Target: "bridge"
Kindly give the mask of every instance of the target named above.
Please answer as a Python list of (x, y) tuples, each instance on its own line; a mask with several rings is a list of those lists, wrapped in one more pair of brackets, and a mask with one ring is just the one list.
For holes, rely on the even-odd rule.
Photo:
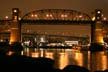
[[(35, 26), (34, 28), (31, 28), (34, 29), (35, 31), (36, 27), (35, 29), (36, 26), (40, 25), (56, 25), (54, 26), (59, 25), (57, 26), (62, 25), (60, 26), (64, 25), (82, 25), (88, 28), (88, 25), (90, 30), (89, 32), (91, 33), (91, 41), (94, 42), (99, 43), (103, 43), (103, 28), (105, 33), (108, 32), (104, 30), (107, 29), (106, 26), (107, 24), (108, 26), (108, 21), (104, 20), (103, 16), (102, 18), (102, 14), (101, 10), (96, 10), (95, 13), (95, 17), (94, 15), (95, 19), (93, 20), (92, 21), (92, 17), (88, 15), (88, 14), (73, 10), (57, 9), (51, 9), (37, 10), (30, 12), (26, 14), (20, 18), (19, 9), (17, 8), (13, 8), (12, 11), (12, 19), (10, 20), (0, 20), (0, 24), (3, 25), (5, 25), (7, 22), (7, 26), (9, 26), (10, 32), (10, 40), (11, 44), (13, 42), (20, 42), (21, 40), (21, 33), (25, 26), (28, 28), (31, 29), (30, 26), (33, 25), (32, 27)], [(72, 30), (73, 29), (75, 30), (74, 28), (76, 28), (76, 26), (73, 26)], [(82, 26), (80, 27), (83, 29), (85, 29)], [(77, 32), (79, 31), (74, 31)], [(78, 28), (80, 28), (79, 26)]]

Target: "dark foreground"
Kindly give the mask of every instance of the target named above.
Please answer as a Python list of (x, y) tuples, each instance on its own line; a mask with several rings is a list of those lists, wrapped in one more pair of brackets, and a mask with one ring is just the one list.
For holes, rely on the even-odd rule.
[[(37, 49), (39, 50), (34, 52), (33, 49), (30, 51), (27, 50), (25, 51), (23, 48), (23, 53), (25, 53), (25, 54), (21, 55), (21, 49), (19, 50), (15, 50), (20, 46), (15, 45), (11, 46), (11, 49), (10, 46), (8, 50), (7, 51), (8, 46), (4, 45), (1, 45), (0, 48), (0, 68), (1, 66), (0, 70), (1, 70), (0, 72), (7, 72), (5, 71), (14, 72), (35, 72), (33, 71), (38, 72), (97, 72), (95, 71), (99, 72), (99, 71), (108, 72), (107, 69), (101, 70), (102, 69), (98, 69), (98, 66), (100, 67), (102, 67), (98, 65), (99, 64), (104, 61), (103, 60), (102, 58), (105, 57), (105, 53), (101, 52), (96, 53), (96, 52), (91, 54), (91, 55), (86, 54), (87, 52), (86, 50), (86, 53), (82, 52), (79, 51), (74, 53), (75, 52), (71, 51), (73, 49), (65, 50), (67, 49), (63, 49), (63, 52), (60, 48), (59, 50), (55, 49), (54, 50), (52, 49)], [(90, 63), (92, 64), (91, 66), (93, 67), (89, 67), (92, 69), (89, 69), (82, 65), (83, 66), (75, 64), (76, 63), (83, 64), (83, 62), (86, 63), (86, 61), (88, 61), (87, 57), (91, 56)], [(65, 67), (61, 69), (62, 68), (56, 67), (55, 62), (56, 64), (58, 60), (59, 61), (59, 65), (62, 60), (63, 62), (61, 63), (66, 63), (67, 61), (66, 62), (67, 55), (69, 60), (71, 62), (66, 64), (68, 65), (65, 65)], [(39, 55), (36, 57), (30, 56), (31, 54), (30, 53), (34, 53), (33, 52)], [(54, 59), (55, 58), (46, 57), (48, 53), (49, 56), (50, 56), (49, 54), (52, 54), (53, 53), (52, 57), (53, 56), (56, 58)], [(27, 57), (26, 52), (28, 53), (29, 51), (29, 53), (30, 55), (28, 56)], [(63, 56), (64, 57), (60, 60), (61, 57), (59, 56)], [(97, 69), (98, 70), (95, 70), (96, 66), (97, 64)], [(82, 55), (85, 58), (81, 58)], [(13, 50), (14, 48), (16, 49), (14, 50)], [(73, 64), (71, 63), (74, 62)], [(88, 63), (90, 62), (87, 62), (87, 64)], [(26, 47), (25, 49), (27, 49)]]

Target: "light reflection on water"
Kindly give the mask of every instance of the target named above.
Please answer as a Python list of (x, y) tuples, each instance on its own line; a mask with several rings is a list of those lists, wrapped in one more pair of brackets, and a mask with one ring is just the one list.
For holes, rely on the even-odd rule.
[(22, 51), (22, 55), (24, 55), (32, 57), (43, 57), (50, 58), (55, 60), (55, 67), (62, 69), (67, 65), (69, 65), (69, 64), (82, 66), (88, 68), (92, 72), (96, 70), (103, 70), (108, 69), (108, 56), (107, 51), (97, 52), (92, 53), (89, 51), (83, 51), (72, 49), (45, 49), (39, 48), (41, 49), (33, 48), (35, 49), (30, 48), (26, 48)]
[(108, 59), (108, 55), (104, 53), (106, 52), (103, 51), (101, 52), (97, 52), (91, 53), (91, 54), (90, 58), (91, 56), (90, 60), (91, 64), (90, 63), (91, 66), (90, 67), (91, 71), (96, 70), (103, 70), (108, 69), (108, 65), (107, 67), (108, 61), (107, 63)]

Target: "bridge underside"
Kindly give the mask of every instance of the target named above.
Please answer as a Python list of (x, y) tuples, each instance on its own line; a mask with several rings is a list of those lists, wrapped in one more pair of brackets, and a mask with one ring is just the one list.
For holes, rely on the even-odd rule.
[(31, 34), (35, 33), (42, 34), (55, 35), (71, 36), (79, 36), (83, 37), (90, 36), (91, 30), (91, 29), (90, 25), (62, 25), (64, 24), (60, 25), (30, 25), (24, 24), (26, 25), (22, 25), (22, 29), (21, 29), (23, 33), (31, 33)]

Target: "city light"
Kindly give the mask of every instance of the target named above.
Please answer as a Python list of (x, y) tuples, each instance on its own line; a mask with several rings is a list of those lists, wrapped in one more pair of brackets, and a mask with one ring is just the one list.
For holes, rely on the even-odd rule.
[[(61, 10), (63, 9), (60, 10), (56, 9), (58, 10), (54, 9), (55, 10), (51, 9), (53, 10), (49, 9), (51, 10), (47, 9), (49, 10), (42, 10), (44, 11), (41, 10), (35, 11), (25, 14), (22, 20), (37, 20), (38, 17), (38, 20), (53, 20), (51, 21), (58, 20), (65, 20), (69, 21), (67, 20), (71, 21), (69, 20), (75, 21), (73, 20), (78, 21), (80, 21), (83, 20), (81, 21), (86, 20), (84, 21), (88, 20), (89, 22), (90, 18), (87, 14), (71, 10), (63, 10), (65, 9)], [(48, 28), (47, 29), (43, 31), (43, 30), (39, 29), (40, 30), (40, 34), (47, 35), (56, 35), (61, 36), (59, 35), (64, 36), (68, 36), (68, 35), (72, 36), (70, 35), (77, 37), (75, 36), (82, 37), (85, 35), (86, 35), (88, 34), (84, 34), (84, 35), (77, 32), (79, 31), (76, 30), (72, 30), (74, 31), (68, 32), (69, 31), (70, 31), (69, 27), (67, 30), (66, 28), (67, 32), (62, 31), (63, 30), (62, 28), (60, 32), (55, 28), (56, 32), (54, 32), (54, 29), (52, 32), (48, 32), (51, 30), (49, 28), (49, 31), (47, 30)], [(38, 29), (30, 28), (30, 27), (29, 25), (27, 29), (26, 27), (25, 33), (32, 34), (36, 31), (34, 30), (38, 30)], [(13, 16), (16, 21), (17, 19), (19, 14), (17, 14), (18, 10), (16, 9), (14, 10), (13, 11)], [(102, 20), (104, 20), (104, 21), (108, 19), (102, 14)], [(45, 42), (45, 38), (41, 38), (41, 37), (40, 35), (40, 40), (41, 42)], [(100, 9), (98, 12), (97, 10), (97, 14), (100, 14), (101, 13)], [(92, 21), (95, 21), (95, 15), (92, 19)], [(10, 17), (6, 16), (4, 17), (7, 19)], [(97, 15), (97, 19), (100, 19), (99, 15), (98, 17)], [(95, 22), (97, 23), (101, 23), (100, 20), (99, 22)], [(44, 27), (42, 28), (44, 29), (46, 27), (48, 27), (46, 26)], [(11, 28), (11, 29), (15, 29), (13, 28), (15, 27)], [(36, 25), (32, 26), (35, 27), (35, 26)], [(60, 28), (58, 30), (60, 30), (61, 26)], [(79, 30), (81, 28), (80, 26)], [(23, 33), (23, 28), (22, 31)], [(20, 17), (19, 18), (20, 20)], [(75, 33), (77, 34), (74, 34)]]
[(105, 18), (104, 16), (103, 20), (107, 20), (106, 16)]
[(102, 11), (97, 11), (98, 14), (102, 13), (100, 12)]
[[(96, 13), (97, 14), (92, 17), (88, 16), (88, 14), (82, 13), (76, 11), (70, 10), (61, 10), (52, 9), (48, 10), (40, 10), (34, 11), (30, 13), (30, 12), (24, 15), (23, 18), (20, 18), (19, 15), (18, 10), (14, 10), (12, 15), (12, 19), (11, 20), (7, 19), (9, 18), (9, 16), (5, 16), (5, 20), (1, 20), (1, 24), (0, 28), (3, 28), (4, 27), (5, 32), (2, 32), (2, 29), (0, 31), (0, 42), (6, 42), (8, 39), (10, 45), (14, 43), (21, 43), (22, 47), (23, 45), (23, 50), (21, 55), (24, 55), (29, 56), (33, 58), (41, 57), (50, 58), (55, 60), (59, 68), (62, 69), (67, 65), (70, 64), (74, 64), (80, 66), (86, 66), (88, 69), (90, 66), (90, 64), (98, 65), (100, 68), (105, 69), (107, 68), (106, 64), (108, 60), (106, 59), (107, 57), (107, 52), (105, 52), (101, 54), (95, 54), (108, 49), (108, 42), (103, 42), (105, 41), (104, 38), (107, 37), (108, 37), (108, 34), (107, 29), (108, 31), (107, 22), (108, 24), (107, 18), (102, 14), (101, 16), (101, 11), (97, 11)], [(8, 51), (7, 55), (11, 55), (15, 52)], [(102, 45), (98, 48), (95, 44), (97, 44)], [(7, 26), (8, 24), (10, 25), (7, 30), (5, 26)], [(92, 63), (89, 62), (93, 59), (94, 59)], [(89, 50), (92, 53), (88, 54)], [(94, 46), (92, 47), (92, 46), (94, 43)], [(93, 53), (91, 47), (92, 49), (93, 47)], [(16, 49), (18, 48), (16, 47), (15, 47)], [(99, 49), (101, 48), (102, 50)], [(95, 51), (98, 50), (100, 51)], [(94, 54), (93, 56), (91, 55)], [(98, 57), (101, 56), (100, 58)], [(3, 21), (3, 25), (2, 23)], [(101, 58), (101, 62), (100, 60)], [(99, 64), (100, 62), (100, 66)]]
[(9, 17), (10, 16), (5, 16), (5, 19), (8, 19)]

